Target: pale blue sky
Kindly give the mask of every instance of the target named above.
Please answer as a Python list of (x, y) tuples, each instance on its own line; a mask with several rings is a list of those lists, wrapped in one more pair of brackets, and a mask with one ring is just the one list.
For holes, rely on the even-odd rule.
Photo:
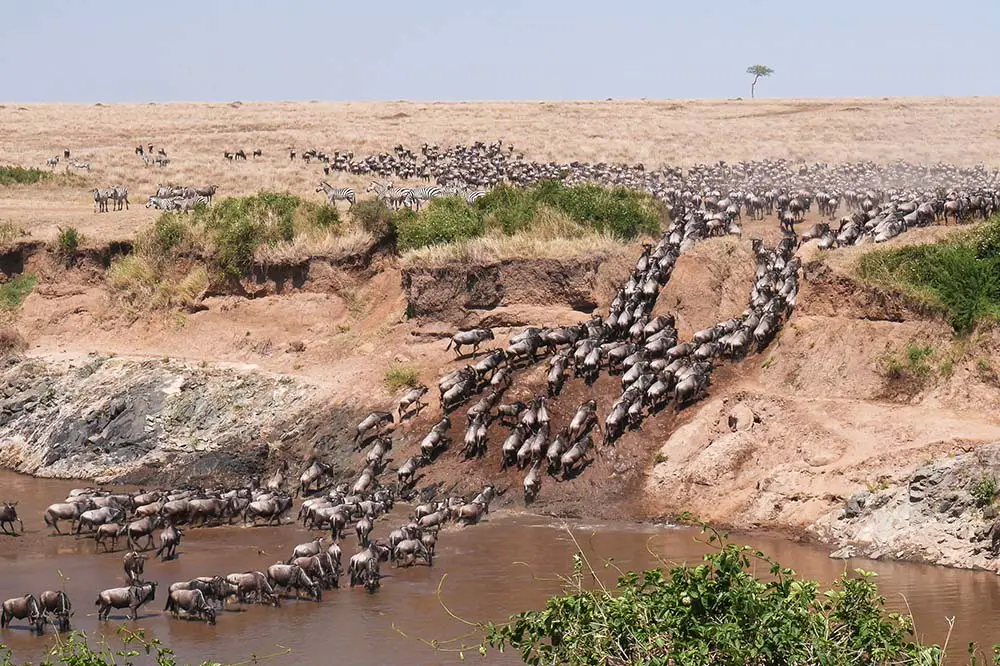
[(507, 0), (493, 3), (470, 0), (283, 1), (227, 0), (0, 0), (0, 102), (90, 102), (308, 100), (421, 100), (707, 98), (748, 96), (747, 66), (760, 61), (777, 72), (758, 86), (758, 97), (1000, 95), (1000, 0), (849, 0), (821, 2), (810, 0), (695, 0), (684, 2), (641, 0)]

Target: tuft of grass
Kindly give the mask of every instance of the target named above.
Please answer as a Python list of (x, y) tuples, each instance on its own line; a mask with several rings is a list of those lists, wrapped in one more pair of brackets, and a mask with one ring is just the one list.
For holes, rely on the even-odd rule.
[(185, 273), (172, 266), (167, 266), (141, 254), (131, 254), (115, 260), (107, 272), (106, 281), (114, 299), (129, 314), (135, 315), (144, 311), (179, 307), (190, 308), (196, 306), (201, 300), (209, 285), (209, 272), (204, 266), (196, 266)]
[(7, 310), (13, 310), (19, 308), (26, 297), (30, 294), (37, 282), (37, 278), (32, 274), (26, 274), (22, 273), (4, 283), (0, 284), (0, 309)]
[(0, 221), (0, 245), (8, 245), (18, 239), (28, 235), (25, 230), (11, 221), (7, 220), (3, 221)]
[(57, 242), (56, 253), (63, 261), (67, 267), (72, 266), (76, 260), (76, 256), (83, 239), (83, 235), (74, 227), (59, 228), (59, 232), (57, 236)]
[(353, 222), (377, 240), (393, 237), (396, 233), (396, 219), (406, 216), (406, 212), (399, 213), (392, 211), (382, 200), (373, 198), (359, 201), (351, 208), (349, 213)]
[(35, 168), (26, 168), (18, 166), (4, 166), (0, 168), (0, 185), (4, 186), (15, 185), (34, 184), (52, 177), (52, 173)]
[(410, 366), (399, 364), (392, 364), (386, 372), (384, 379), (385, 386), (391, 391), (395, 391), (404, 388), (412, 388), (418, 385), (419, 381), (417, 370)]

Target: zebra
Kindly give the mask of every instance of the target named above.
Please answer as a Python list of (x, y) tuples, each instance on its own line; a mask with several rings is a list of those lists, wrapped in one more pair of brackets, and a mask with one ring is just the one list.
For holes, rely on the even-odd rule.
[(57, 165), (60, 159), (58, 156), (54, 156), (47, 159), (46, 164), (49, 168), (54, 169)]
[(434, 198), (445, 196), (446, 192), (441, 188), (437, 186), (417, 186), (419, 187), (409, 188), (410, 196), (410, 200), (415, 206), (418, 212), (422, 201), (429, 201)]
[(475, 201), (485, 196), (486, 192), (481, 190), (471, 190), (467, 188), (455, 185), (444, 186), (444, 191), (454, 196), (461, 197), (471, 206), (475, 203)]
[(113, 209), (118, 211), (122, 210), (124, 204), (124, 210), (128, 210), (129, 206), (128, 195), (128, 189), (124, 186), (113, 186), (110, 190), (110, 197), (114, 204)]
[(90, 169), (90, 162), (79, 161), (74, 159), (69, 161), (69, 166), (79, 169), (87, 170), (89, 173)]
[(113, 196), (113, 189), (108, 189), (102, 190), (96, 188), (92, 190), (96, 207), (94, 212), (108, 212), (108, 200)]
[(324, 192), (327, 198), (328, 204), (335, 205), (337, 200), (343, 200), (348, 201), (351, 207), (355, 204), (356, 200), (355, 191), (351, 188), (335, 188), (329, 185), (326, 181), (321, 181), (315, 192)]

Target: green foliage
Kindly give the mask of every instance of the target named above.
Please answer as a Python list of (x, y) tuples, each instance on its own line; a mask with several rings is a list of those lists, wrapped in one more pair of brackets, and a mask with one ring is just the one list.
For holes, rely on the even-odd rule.
[(648, 194), (625, 189), (611, 189), (593, 185), (564, 186), (560, 181), (547, 180), (528, 187), (516, 187), (504, 184), (497, 186), (470, 206), (461, 198), (434, 199), (420, 215), (403, 213), (395, 220), (401, 250), (405, 250), (481, 236), (488, 231), (511, 235), (543, 228), (547, 232), (567, 233), (574, 237), (584, 233), (605, 233), (622, 240), (630, 240), (641, 234), (655, 235), (660, 230), (661, 210), (656, 201)]
[[(102, 638), (95, 644), (90, 643), (86, 634), (82, 632), (72, 632), (66, 636), (56, 635), (55, 644), (44, 659), (40, 662), (40, 666), (115, 666), (135, 663), (135, 658), (144, 656), (152, 659), (141, 663), (154, 663), (158, 666), (176, 666), (176, 659), (171, 649), (163, 644), (158, 638), (147, 639), (142, 630), (133, 631), (122, 625), (117, 631), (122, 647), (112, 647), (106, 638)], [(13, 655), (6, 646), (0, 645), (0, 666), (14, 666)], [(217, 662), (205, 662), (200, 666), (222, 666)], [(266, 658), (279, 655), (267, 655)]]
[[(987, 318), (996, 320), (1000, 315), (1000, 256), (994, 252), (1000, 245), (1000, 238), (984, 233), (978, 237), (965, 237), (941, 244), (913, 246), (889, 250), (878, 250), (862, 256), (858, 265), (858, 275), (869, 282), (901, 289), (947, 310), (949, 322), (958, 334), (969, 334), (979, 321)], [(1000, 229), (995, 221), (985, 226), (990, 229)]]
[(530, 229), (540, 206), (545, 205), (564, 213), (573, 221), (595, 231), (608, 233), (626, 241), (642, 233), (656, 234), (660, 226), (660, 210), (654, 199), (648, 194), (626, 189), (611, 189), (593, 185), (564, 186), (560, 181), (547, 180), (526, 188), (518, 188), (507, 185), (500, 185), (478, 200), (474, 206), (482, 213), (487, 225), (501, 228), (507, 235)]
[(767, 77), (774, 73), (774, 70), (768, 66), (760, 64), (756, 64), (748, 67), (746, 73), (756, 77)]
[(402, 215), (394, 212), (380, 199), (374, 198), (358, 201), (349, 211), (352, 220), (375, 238), (380, 240), (396, 234), (396, 219)]
[(262, 245), (292, 241), (297, 234), (312, 229), (329, 229), (339, 225), (339, 215), (334, 207), (304, 201), (295, 195), (272, 192), (261, 192), (254, 196), (224, 198), (211, 207), (198, 207), (191, 219), (191, 225), (202, 226), (213, 244), (215, 260), (224, 276), (235, 277), (243, 276), (253, 266), (255, 250)]
[(174, 212), (164, 212), (157, 219), (150, 230), (141, 236), (139, 242), (141, 251), (148, 253), (155, 257), (162, 257), (170, 255), (180, 246), (191, 238), (193, 232), (182, 214)]
[[(934, 374), (934, 368), (930, 362), (935, 355), (935, 350), (932, 346), (909, 343), (902, 352), (901, 357), (894, 354), (888, 354), (882, 360), (883, 375), (890, 379), (898, 379), (906, 377), (926, 380)], [(945, 359), (942, 364), (943, 366), (946, 360), (950, 364), (950, 359)]]
[(586, 559), (580, 554), (575, 556), (573, 573), (563, 594), (550, 598), (543, 610), (525, 612), (511, 617), (506, 623), (484, 625), (486, 636), (479, 650), (514, 648), (526, 664), (594, 665), (718, 665), (725, 666), (807, 664), (838, 666), (906, 664), (939, 664), (943, 654), (938, 646), (924, 646), (912, 640), (912, 619), (886, 611), (872, 573), (859, 570), (838, 579), (830, 590), (821, 593), (818, 582), (803, 579), (752, 548), (725, 543), (714, 537), (721, 549), (706, 556), (699, 566), (624, 573), (613, 589), (587, 586), (594, 572), (585, 570)]
[(17, 309), (30, 292), (32, 291), (37, 282), (37, 278), (32, 274), (27, 274), (23, 273), (0, 285), (0, 309), (7, 310)]
[(978, 507), (984, 507), (992, 504), (998, 490), (996, 477), (991, 476), (983, 476), (972, 485), (970, 492)]
[(63, 260), (67, 266), (72, 266), (75, 262), (77, 253), (83, 239), (82, 234), (74, 227), (68, 227), (64, 228), (60, 227), (57, 239), (57, 245), (56, 252)]
[(398, 246), (400, 250), (414, 249), (430, 245), (453, 242), (482, 235), (483, 231), (482, 219), (463, 199), (456, 197), (433, 199), (420, 214), (401, 216), (397, 221)]
[(35, 168), (26, 168), (18, 166), (5, 166), (0, 168), (0, 185), (5, 186), (19, 184), (33, 184), (51, 177), (52, 173)]
[(387, 370), (384, 380), (384, 384), (391, 392), (403, 388), (413, 388), (417, 386), (419, 382), (419, 377), (416, 369), (405, 365), (398, 365), (394, 364)]

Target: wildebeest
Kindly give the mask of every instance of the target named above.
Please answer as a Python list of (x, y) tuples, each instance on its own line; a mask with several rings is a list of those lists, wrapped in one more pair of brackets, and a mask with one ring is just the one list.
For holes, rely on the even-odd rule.
[(28, 620), (29, 625), (36, 633), (40, 634), (44, 631), (45, 615), (40, 604), (34, 595), (29, 594), (22, 597), (11, 598), (4, 601), (0, 610), (0, 628), (6, 627), (13, 619)]
[(318, 486), (321, 479), (332, 471), (331, 465), (315, 459), (310, 466), (300, 475), (300, 481), (297, 493), (301, 495), (311, 490), (314, 484)]
[(157, 584), (154, 580), (124, 587), (106, 589), (99, 593), (98, 597), (95, 601), (95, 605), (99, 607), (98, 620), (107, 620), (112, 609), (130, 609), (130, 617), (134, 622), (137, 618), (137, 611), (139, 607), (155, 599), (155, 593)]
[(46, 525), (54, 528), (57, 534), (62, 534), (59, 528), (59, 521), (70, 520), (72, 528), (83, 512), (95, 508), (94, 501), (88, 498), (77, 502), (56, 503), (49, 506), (43, 514), (43, 519)]
[(322, 591), (319, 585), (312, 581), (304, 571), (299, 566), (279, 562), (268, 567), (266, 574), (269, 582), (275, 590), (285, 590), (292, 589), (296, 590), (296, 597), (303, 590), (316, 601), (320, 601), (322, 597)]
[(287, 496), (278, 496), (270, 499), (254, 501), (250, 503), (244, 511), (243, 518), (244, 525), (251, 521), (256, 526), (258, 518), (267, 518), (266, 525), (279, 525), (283, 516), (291, 509), (293, 502), (292, 498)]
[(56, 620), (56, 627), (58, 631), (65, 632), (70, 631), (70, 618), (73, 614), (72, 607), (68, 597), (62, 590), (57, 591), (44, 591), (39, 597), (39, 602), (43, 612), (52, 615)]
[(410, 408), (415, 407), (414, 413), (418, 412), (426, 405), (420, 400), (428, 391), (428, 387), (422, 384), (420, 384), (408, 391), (398, 402), (398, 412), (400, 419), (410, 413)]
[[(16, 536), (16, 531), (13, 525), (15, 521), (20, 524), (22, 535), (24, 531), (23, 521), (18, 517), (16, 508), (18, 502), (6, 503), (0, 504), (0, 531)], [(10, 532), (7, 531), (6, 524), (10, 524)]]
[(180, 543), (184, 532), (172, 524), (168, 524), (161, 532), (161, 542), (155, 556), (161, 557), (163, 561), (175, 559), (176, 555), (176, 550)]
[(126, 553), (123, 557), (123, 565), (126, 582), (130, 585), (135, 585), (143, 582), (144, 563), (147, 557), (133, 550)]
[(107, 553), (109, 550), (105, 540), (109, 539), (112, 541), (110, 551), (117, 549), (117, 541), (124, 532), (124, 525), (113, 523), (107, 523), (99, 526), (95, 531), (94, 536), (97, 547), (104, 546)]
[(452, 336), (446, 348), (446, 351), (454, 347), (457, 356), (461, 356), (461, 346), (473, 346), (473, 357), (477, 354), (479, 345), (486, 341), (495, 339), (492, 329), (474, 329), (472, 330), (459, 332)]
[(356, 444), (359, 440), (363, 443), (366, 439), (367, 433), (374, 430), (376, 435), (385, 424), (391, 424), (395, 421), (392, 412), (378, 411), (373, 411), (368, 415), (356, 426), (356, 430), (354, 438)]
[(228, 574), (225, 579), (229, 585), (237, 587), (237, 599), (241, 602), (263, 603), (275, 606), (279, 606), (279, 597), (274, 592), (265, 575), (258, 571)]
[(216, 624), (216, 611), (206, 600), (201, 590), (194, 589), (192, 590), (174, 590), (169, 592), (166, 605), (164, 610), (171, 612), (174, 617), (178, 617), (182, 610), (188, 617), (201, 617), (209, 624)]

